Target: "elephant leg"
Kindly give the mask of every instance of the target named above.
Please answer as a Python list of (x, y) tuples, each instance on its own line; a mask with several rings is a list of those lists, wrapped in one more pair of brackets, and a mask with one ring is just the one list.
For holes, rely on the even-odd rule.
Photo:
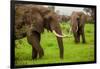
[(78, 34), (77, 37), (77, 43), (81, 42), (80, 41), (80, 34)]
[(32, 59), (38, 58), (37, 57), (37, 53), (38, 55), (36, 48), (35, 50), (34, 46), (32, 46)]
[(86, 43), (84, 31), (84, 29), (82, 29), (82, 43)]
[[(32, 43), (33, 41), (32, 46), (33, 50), (32, 48), (33, 52), (32, 50), (32, 55), (33, 55), (35, 54), (33, 53), (38, 53), (40, 59), (44, 54), (43, 50), (40, 44), (40, 34), (34, 31), (32, 34), (33, 38), (34, 36)], [(35, 58), (33, 56), (31, 57)]]
[(77, 35), (77, 41), (79, 44), (80, 40), (80, 32), (79, 31), (81, 30), (78, 30)]
[(74, 37), (75, 43), (79, 43), (79, 38), (78, 33), (74, 33)]
[(27, 33), (27, 39), (30, 45), (31, 43), (32, 47), (32, 57), (33, 59), (37, 58), (38, 54), (40, 58), (41, 57), (45, 54), (44, 53), (43, 50), (40, 44), (40, 33), (37, 33), (39, 32), (29, 30)]
[(74, 39), (75, 43), (77, 43), (76, 34), (75, 32), (74, 34)]

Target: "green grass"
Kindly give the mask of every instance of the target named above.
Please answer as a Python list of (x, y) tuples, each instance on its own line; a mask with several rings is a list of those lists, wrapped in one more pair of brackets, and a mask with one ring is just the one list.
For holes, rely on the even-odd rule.
[[(85, 29), (86, 40), (86, 44), (82, 44), (82, 40), (79, 44), (75, 44), (74, 41), (73, 35), (71, 38), (63, 38), (64, 48), (64, 59), (60, 59), (59, 56), (59, 50), (57, 42), (55, 35), (53, 35), (53, 33), (45, 31), (41, 36), (42, 37), (41, 42), (42, 47), (44, 50), (44, 54), (46, 54), (42, 57), (44, 58), (32, 60), (31, 54), (32, 52), (31, 44), (30, 46), (27, 42), (27, 39), (25, 38), (19, 40), (15, 40), (17, 41), (15, 42), (18, 48), (15, 48), (15, 64), (18, 65), (28, 65), (43, 64), (58, 63), (62, 63), (77, 62), (93, 61), (94, 61), (94, 24), (86, 24)], [(66, 27), (68, 30), (69, 26), (70, 25), (62, 24), (61, 27), (64, 33), (68, 33), (66, 31)]]

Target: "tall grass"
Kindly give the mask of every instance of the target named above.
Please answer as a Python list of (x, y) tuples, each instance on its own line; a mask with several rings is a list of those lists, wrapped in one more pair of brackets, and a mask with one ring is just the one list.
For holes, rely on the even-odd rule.
[[(62, 63), (77, 62), (93, 61), (94, 61), (94, 24), (86, 24), (85, 29), (86, 40), (86, 44), (82, 44), (82, 42), (78, 43), (80, 44), (76, 44), (75, 45), (73, 36), (70, 38), (63, 38), (64, 48), (64, 59), (60, 59), (59, 56), (59, 50), (57, 42), (55, 35), (53, 35), (53, 33), (45, 31), (46, 32), (42, 33), (41, 38), (41, 45), (44, 51), (45, 56), (44, 54), (43, 58), (39, 59), (32, 60), (32, 50), (31, 45), (29, 45), (26, 38), (20, 39), (21, 40), (16, 40), (15, 42), (18, 48), (15, 48), (15, 64), (18, 65), (28, 65), (43, 64), (58, 63)], [(69, 29), (69, 25), (67, 24), (61, 24), (61, 29), (62, 27), (63, 32), (67, 34), (68, 33), (66, 29)]]

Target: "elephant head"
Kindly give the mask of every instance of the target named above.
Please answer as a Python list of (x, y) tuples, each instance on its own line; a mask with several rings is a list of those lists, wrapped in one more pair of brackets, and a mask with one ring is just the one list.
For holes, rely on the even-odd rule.
[[(42, 34), (40, 33), (44, 32), (44, 28), (45, 28), (50, 31), (54, 33), (54, 35), (56, 35), (58, 43), (58, 44), (60, 51), (60, 58), (63, 58), (63, 53), (64, 49), (63, 48), (63, 44), (62, 37), (69, 37), (69, 35), (66, 35), (62, 34), (61, 28), (60, 27), (59, 22), (57, 18), (57, 14), (53, 11), (48, 8), (39, 6), (37, 5), (38, 6), (34, 5), (25, 5), (21, 6), (18, 6), (18, 9), (16, 8), (16, 16), (18, 16), (16, 19), (15, 24), (15, 32), (17, 32), (18, 33), (19, 31), (19, 34), (15, 36), (17, 37), (18, 35), (23, 35), (21, 36), (22, 38), (24, 33), (26, 33), (29, 32), (27, 35), (26, 36), (30, 34), (31, 34), (29, 31), (33, 32), (34, 31), (38, 33), (38, 34)], [(30, 40), (29, 44), (30, 42), (32, 45), (32, 41), (31, 43), (32, 40), (32, 37), (30, 37), (31, 42)], [(25, 28), (23, 33), (20, 31), (24, 28)], [(18, 29), (17, 26), (20, 27), (17, 25), (21, 25), (20, 29), (19, 27)], [(19, 17), (17, 14), (20, 13)], [(17, 11), (21, 10), (20, 11), (20, 12)]]
[(72, 12), (71, 19), (71, 29), (73, 33), (75, 40), (76, 44), (78, 42), (80, 42), (80, 35), (82, 35), (83, 43), (85, 42), (84, 28), (85, 24), (86, 18), (85, 14), (82, 12), (74, 12), (76, 11)]

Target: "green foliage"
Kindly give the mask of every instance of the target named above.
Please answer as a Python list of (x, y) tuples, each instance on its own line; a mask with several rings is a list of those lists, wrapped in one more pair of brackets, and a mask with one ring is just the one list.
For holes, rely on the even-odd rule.
[[(94, 24), (86, 24), (85, 28), (86, 42), (87, 42), (86, 44), (82, 44), (82, 42), (78, 44), (76, 44), (74, 43), (74, 39), (73, 37), (69, 38), (63, 38), (64, 48), (64, 59), (60, 59), (59, 56), (59, 50), (56, 38), (54, 34), (50, 32), (47, 32), (46, 29), (44, 33), (42, 33), (41, 38), (42, 36), (41, 43), (42, 47), (44, 50), (44, 54), (46, 54), (42, 57), (44, 58), (32, 60), (32, 51), (31, 44), (30, 46), (27, 42), (27, 40), (28, 39), (24, 38), (20, 40), (16, 40), (15, 42), (18, 47), (19, 45), (19, 48), (15, 48), (15, 64), (18, 65), (28, 65), (43, 64), (58, 63), (62, 63), (77, 62), (93, 61), (94, 61)], [(66, 22), (65, 24), (61, 24), (61, 29), (62, 27), (63, 32), (67, 34), (66, 29), (67, 28), (69, 28), (69, 26)]]

